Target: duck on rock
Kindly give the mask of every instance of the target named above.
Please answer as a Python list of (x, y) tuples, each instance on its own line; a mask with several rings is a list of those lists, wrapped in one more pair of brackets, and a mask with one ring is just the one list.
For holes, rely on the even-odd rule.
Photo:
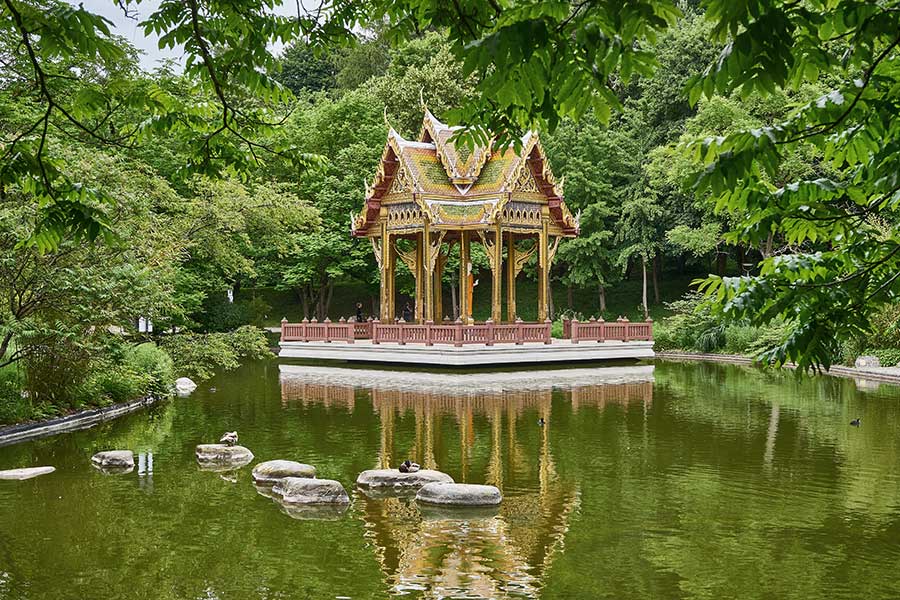
[(402, 473), (414, 473), (418, 472), (421, 468), (419, 464), (412, 462), (408, 459), (399, 465), (398, 470)]
[(220, 438), (219, 442), (228, 446), (233, 446), (237, 444), (238, 440), (238, 435), (236, 431), (227, 432)]

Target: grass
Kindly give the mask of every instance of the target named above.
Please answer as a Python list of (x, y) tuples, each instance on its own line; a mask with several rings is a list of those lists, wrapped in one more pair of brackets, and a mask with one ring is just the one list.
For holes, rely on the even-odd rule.
[[(295, 293), (265, 289), (244, 289), (240, 300), (248, 300), (254, 296), (260, 298), (271, 307), (263, 320), (266, 326), (277, 326), (283, 316), (293, 323), (303, 319), (302, 306)], [(617, 283), (607, 290), (607, 310), (602, 316), (609, 321), (621, 315), (633, 320), (643, 319), (641, 308), (641, 282), (638, 278)], [(360, 284), (347, 283), (335, 285), (329, 316), (333, 320), (354, 315), (356, 302), (362, 302), (367, 315), (373, 311), (371, 288)], [(586, 317), (599, 316), (599, 299), (596, 287), (573, 289), (573, 307), (568, 307), (566, 287), (558, 284), (553, 290), (554, 306), (557, 314), (570, 309)], [(649, 291), (651, 319), (658, 320), (670, 314), (663, 303), (680, 298), (689, 288), (693, 275), (666, 275), (660, 281), (660, 304), (652, 301), (652, 286)], [(535, 320), (537, 313), (537, 283), (521, 277), (517, 286), (517, 306), (520, 316), (525, 320)], [(489, 277), (480, 277), (481, 281), (474, 291), (473, 304), (473, 314), (476, 320), (486, 320), (491, 314), (491, 282)], [(449, 286), (445, 285), (443, 305), (445, 314), (452, 316)], [(398, 311), (409, 297), (398, 293)], [(504, 306), (506, 292), (504, 286)]]

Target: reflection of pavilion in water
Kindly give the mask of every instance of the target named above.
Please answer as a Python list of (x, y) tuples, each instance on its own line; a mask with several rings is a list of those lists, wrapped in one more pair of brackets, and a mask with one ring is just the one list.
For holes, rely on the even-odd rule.
[[(370, 498), (360, 493), (358, 507), (393, 593), (410, 593), (427, 597), (492, 598), (537, 597), (542, 577), (562, 548), (572, 515), (579, 503), (580, 493), (578, 483), (559, 476), (551, 450), (551, 426), (541, 428), (536, 445), (532, 429), (527, 436), (516, 435), (526, 413), (551, 423), (554, 389), (560, 389), (573, 411), (616, 405), (642, 404), (645, 410), (652, 401), (652, 367), (629, 372), (601, 383), (578, 385), (574, 381), (593, 381), (586, 372), (567, 378), (568, 371), (547, 371), (544, 383), (536, 383), (532, 374), (520, 374), (503, 385), (479, 385), (477, 375), (438, 377), (428, 383), (431, 374), (406, 374), (333, 369), (289, 367), (281, 374), (282, 401), (355, 409), (357, 400), (369, 395), (381, 425), (380, 449), (374, 466), (385, 469), (395, 461), (395, 435), (402, 418), (414, 417), (414, 434), (411, 446), (401, 456), (410, 456), (428, 468), (442, 468), (434, 448), (441, 433), (441, 420), (452, 416), (459, 431), (459, 471), (451, 473), (459, 481), (485, 481), (504, 491), (504, 500), (495, 516), (452, 517), (422, 513), (410, 498)], [(487, 420), (490, 428), (490, 447), (486, 467), (474, 467), (470, 455), (476, 444), (476, 424)], [(453, 385), (452, 377), (465, 377), (466, 385)], [(497, 374), (484, 374), (496, 383)]]

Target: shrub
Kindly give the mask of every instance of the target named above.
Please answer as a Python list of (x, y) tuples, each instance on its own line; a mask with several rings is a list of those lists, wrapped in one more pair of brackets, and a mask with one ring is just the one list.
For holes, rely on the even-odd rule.
[(14, 423), (32, 418), (31, 402), (22, 393), (22, 378), (14, 365), (10, 365), (0, 370), (0, 424)]
[(878, 358), (882, 366), (894, 366), (900, 363), (900, 348), (883, 348), (873, 349), (869, 348), (861, 353), (863, 355), (873, 355)]
[(653, 325), (654, 349), (658, 351), (675, 350), (681, 349), (677, 343), (674, 334), (673, 329), (661, 321), (656, 321)]
[(147, 376), (147, 384), (143, 394), (148, 394), (158, 398), (164, 397), (170, 394), (175, 377), (174, 362), (167, 352), (152, 343), (145, 343), (128, 348), (124, 355), (125, 365), (133, 371)]
[(174, 361), (175, 372), (176, 376), (185, 376), (197, 379), (206, 379), (212, 376), (215, 370), (230, 370), (239, 366), (241, 360), (254, 360), (270, 356), (267, 339), (263, 330), (252, 326), (244, 326), (230, 333), (195, 334), (190, 333), (176, 334), (162, 339), (161, 344)]
[(244, 359), (257, 360), (270, 357), (269, 345), (264, 330), (257, 327), (248, 325), (239, 328), (229, 334), (224, 334), (229, 344), (230, 344), (238, 359)]
[(149, 381), (149, 377), (124, 366), (107, 364), (97, 364), (73, 391), (73, 408), (81, 408), (87, 406), (105, 406), (110, 404), (129, 401), (141, 397)]

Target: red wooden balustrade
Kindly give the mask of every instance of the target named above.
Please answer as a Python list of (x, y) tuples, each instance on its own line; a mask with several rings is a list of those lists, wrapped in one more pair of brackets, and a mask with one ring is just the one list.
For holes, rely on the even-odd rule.
[[(382, 323), (378, 321), (352, 322), (341, 318), (338, 322), (310, 320), (305, 319), (300, 323), (290, 323), (282, 320), (281, 341), (324, 342), (341, 341), (351, 343), (358, 339), (371, 339), (373, 344), (387, 343), (432, 345), (437, 344), (460, 346), (471, 344), (493, 345), (497, 343), (508, 343), (520, 345), (524, 343), (551, 343), (551, 324), (549, 320), (542, 323), (528, 323), (518, 320), (514, 323), (498, 324), (489, 322), (465, 326), (462, 322), (424, 323)], [(652, 320), (633, 322), (624, 317), (609, 322), (592, 318), (588, 321), (581, 322), (576, 319), (563, 321), (563, 337), (575, 343), (583, 342), (628, 341), (653, 341)]]
[(609, 322), (592, 318), (588, 321), (581, 322), (576, 319), (563, 321), (563, 330), (564, 338), (569, 339), (574, 343), (585, 341), (603, 342), (608, 341), (653, 341), (652, 319), (642, 322), (631, 322), (626, 318), (619, 317), (616, 321)]
[(432, 345), (437, 344), (460, 346), (471, 344), (492, 345), (496, 343), (510, 343), (520, 345), (524, 343), (551, 343), (551, 323), (548, 319), (543, 323), (526, 323), (520, 320), (507, 324), (496, 324), (490, 321), (482, 324), (465, 325), (461, 322), (436, 324), (430, 321), (424, 324), (404, 323), (382, 323), (377, 320), (364, 322), (348, 322), (342, 318), (337, 324), (327, 319), (322, 322), (304, 319), (301, 323), (289, 323), (284, 319), (281, 324), (281, 342), (298, 341), (304, 342), (321, 341), (327, 342), (340, 341), (352, 343), (357, 339), (371, 339), (373, 344), (387, 343)]

